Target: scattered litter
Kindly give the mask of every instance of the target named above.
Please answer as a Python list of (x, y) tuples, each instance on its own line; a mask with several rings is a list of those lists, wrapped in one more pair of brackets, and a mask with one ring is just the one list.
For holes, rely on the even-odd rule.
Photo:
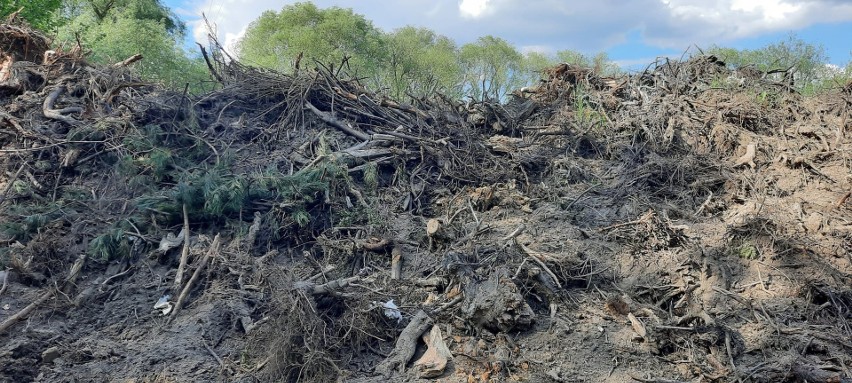
[(160, 240), (158, 251), (163, 253), (167, 252), (173, 248), (180, 246), (183, 242), (185, 234), (185, 231), (182, 229), (176, 237), (173, 233), (169, 233), (164, 237)]
[(398, 307), (392, 299), (382, 304), (382, 306), (384, 309), (384, 315), (391, 319), (396, 319), (399, 323), (402, 319), (402, 315)]
[(168, 301), (170, 299), (170, 295), (165, 295), (159, 299), (154, 306), (154, 309), (161, 310), (161, 316), (165, 316), (172, 312), (173, 307), (172, 303)]

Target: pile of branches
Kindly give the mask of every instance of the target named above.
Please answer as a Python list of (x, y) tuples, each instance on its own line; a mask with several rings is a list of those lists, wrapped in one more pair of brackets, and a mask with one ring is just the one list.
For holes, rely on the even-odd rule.
[[(347, 60), (336, 66), (319, 63), (312, 69), (296, 69), (292, 75), (245, 66), (228, 55), (214, 40), (216, 51), (205, 55), (212, 72), (222, 85), (221, 89), (207, 96), (197, 104), (205, 110), (198, 112), (202, 119), (214, 125), (221, 124), (222, 119), (247, 113), (250, 117), (242, 122), (246, 128), (258, 127), (252, 138), (276, 146), (289, 131), (300, 134), (317, 121), (344, 134), (352, 145), (338, 154), (383, 164), (394, 158), (417, 159), (421, 168), (435, 170), (428, 173), (436, 177), (447, 177), (465, 185), (500, 182), (518, 176), (520, 169), (515, 165), (506, 163), (478, 143), (490, 132), (482, 126), (469, 124), (469, 111), (459, 103), (440, 96), (416, 100), (416, 105), (401, 103), (366, 89), (357, 79), (346, 76)], [(303, 167), (305, 158), (292, 158)]]
[[(413, 366), (424, 378), (442, 375), (450, 359), (441, 331), (451, 329), (481, 375), (508, 374), (512, 351), (508, 334), (530, 330), (538, 317), (555, 315), (573, 287), (605, 286), (614, 276), (601, 265), (621, 246), (638, 255), (691, 245), (676, 220), (696, 220), (719, 213), (735, 203), (735, 187), (755, 187), (738, 172), (768, 158), (750, 142), (757, 135), (774, 136), (776, 127), (807, 112), (796, 105), (799, 95), (762, 74), (732, 71), (711, 55), (680, 62), (663, 60), (642, 73), (617, 79), (598, 76), (593, 70), (565, 64), (547, 70), (539, 86), (518, 91), (506, 104), (485, 101), (462, 104), (438, 95), (404, 104), (369, 90), (346, 74), (346, 62), (297, 69), (287, 74), (244, 66), (214, 41), (203, 53), (218, 89), (200, 96), (165, 90), (137, 79), (128, 69), (139, 56), (108, 67), (86, 64), (79, 45), (67, 52), (49, 50), (45, 37), (17, 26), (2, 25), (0, 41), (10, 47), (0, 85), (0, 148), (3, 186), (0, 190), (0, 255), (30, 287), (45, 289), (36, 307), (60, 290), (69, 295), (81, 270), (99, 274), (111, 260), (127, 266), (115, 277), (137, 278), (133, 262), (146, 257), (175, 275), (168, 291), (175, 299), (166, 324), (181, 320), (203, 290), (225, 297), (241, 327), (239, 348), (251, 352), (244, 361), (224, 361), (207, 345), (229, 377), (257, 375), (270, 379), (327, 381), (346, 376), (344, 370), (393, 376), (406, 372), (422, 337), (429, 351)], [(570, 252), (533, 235), (554, 230), (554, 242), (571, 242)], [(851, 105), (848, 88), (833, 112), (845, 114)], [(4, 331), (26, 317), (36, 306), (2, 323)], [(513, 225), (506, 233), (490, 223), (501, 219)], [(653, 297), (660, 302), (689, 294), (676, 292)], [(814, 171), (807, 159), (785, 163)], [(101, 263), (83, 267), (86, 256)], [(743, 100), (743, 86), (756, 92)], [(505, 220), (515, 212), (524, 219)]]

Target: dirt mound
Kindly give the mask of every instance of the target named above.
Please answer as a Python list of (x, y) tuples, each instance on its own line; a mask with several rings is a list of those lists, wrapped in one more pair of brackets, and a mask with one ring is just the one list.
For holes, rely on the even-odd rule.
[(18, 26), (0, 26), (5, 71), (0, 86), (0, 266), (0, 372), (6, 381), (420, 381), (681, 381), (838, 382), (851, 380), (852, 221), (849, 123), (852, 95), (848, 88), (807, 98), (759, 73), (732, 71), (711, 55), (656, 63), (644, 72), (624, 78), (601, 78), (590, 69), (564, 65), (548, 70), (539, 86), (522, 89), (507, 103), (459, 103), (439, 95), (407, 104), (373, 93), (345, 75), (345, 63), (283, 74), (245, 67), (219, 49), (204, 54), (220, 90), (197, 96), (165, 90), (134, 78), (127, 68), (134, 58), (110, 67), (88, 65), (78, 49), (51, 52), (38, 34)]

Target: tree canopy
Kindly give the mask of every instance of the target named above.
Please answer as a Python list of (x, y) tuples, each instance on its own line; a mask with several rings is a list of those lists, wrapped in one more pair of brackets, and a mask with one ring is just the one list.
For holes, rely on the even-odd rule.
[(21, 10), (19, 15), (31, 25), (37, 29), (48, 30), (56, 25), (58, 12), (62, 6), (63, 0), (2, 0), (0, 3), (0, 16), (4, 19), (14, 12)]
[[(514, 89), (537, 83), (542, 69), (563, 62), (591, 68), (600, 76), (615, 76), (624, 72), (605, 53), (589, 54), (565, 49), (552, 53), (533, 51), (521, 52), (507, 40), (494, 36), (485, 36), (459, 47), (453, 40), (426, 28), (409, 26), (386, 32), (375, 27), (371, 21), (347, 8), (336, 7), (320, 8), (308, 1), (286, 5), (279, 11), (267, 11), (249, 25), (245, 34), (236, 47), (238, 57), (246, 63), (281, 71), (291, 71), (301, 59), (301, 66), (313, 66), (317, 62), (361, 79), (363, 83), (396, 99), (425, 97), (437, 91), (454, 98), (503, 99)], [(200, 59), (184, 47), (186, 25), (160, 0), (0, 0), (0, 15), (5, 16), (22, 8), (20, 16), (35, 27), (55, 34), (59, 43), (74, 44), (79, 37), (95, 62), (115, 62), (140, 52), (145, 58), (133, 67), (146, 79), (181, 88), (188, 82), (195, 85), (209, 78)], [(733, 67), (751, 66), (779, 77), (787, 75), (799, 90), (817, 90), (852, 78), (852, 60), (846, 68), (830, 66), (823, 47), (808, 43), (791, 34), (787, 39), (755, 49), (742, 49), (714, 46), (708, 50)]]
[(387, 61), (381, 66), (384, 77), (380, 82), (386, 86), (393, 97), (400, 99), (408, 95), (415, 97), (424, 97), (436, 91), (440, 91), (446, 94), (461, 97), (461, 66), (456, 57), (457, 47), (451, 39), (424, 28), (417, 28), (409, 26), (396, 30), (385, 37), (385, 46), (387, 50)]
[(297, 3), (284, 6), (280, 12), (267, 11), (249, 25), (244, 37), (238, 44), (237, 50), (241, 58), (250, 63), (264, 67), (287, 71), (293, 69), (299, 56), (308, 61), (314, 60), (327, 64), (339, 63), (349, 57), (348, 63), (355, 76), (374, 76), (377, 72), (377, 66), (385, 59), (381, 32), (362, 16), (354, 13), (351, 9), (335, 7), (320, 9), (311, 3)]
[(182, 46), (185, 26), (171, 11), (157, 0), (70, 0), (65, 3), (63, 13), (67, 19), (58, 29), (57, 37), (60, 42), (72, 45), (79, 37), (91, 52), (90, 57), (94, 62), (116, 62), (136, 54), (142, 54), (143, 60), (133, 66), (144, 79), (162, 83), (168, 87), (181, 88), (188, 82), (194, 87), (208, 77), (206, 69), (199, 59), (191, 56)]
[(465, 91), (475, 99), (500, 99), (519, 85), (523, 68), (523, 57), (513, 46), (503, 39), (493, 36), (480, 37), (475, 43), (470, 43), (461, 47), (460, 58), (464, 72), (463, 84)]
[(825, 75), (826, 64), (828, 59), (822, 46), (808, 43), (792, 34), (784, 40), (755, 49), (737, 49), (718, 46), (711, 47), (707, 52), (719, 57), (729, 65), (735, 67), (753, 66), (762, 71), (767, 72), (775, 71), (789, 73), (795, 86), (801, 89), (806, 89), (817, 85)]

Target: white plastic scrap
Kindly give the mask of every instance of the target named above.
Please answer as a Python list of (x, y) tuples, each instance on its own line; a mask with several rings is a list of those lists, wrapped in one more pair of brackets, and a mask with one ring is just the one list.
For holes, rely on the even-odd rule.
[(398, 307), (392, 299), (387, 302), (383, 303), (382, 306), (384, 309), (384, 315), (391, 319), (396, 319), (399, 323), (402, 319), (402, 315)]
[(171, 249), (179, 246), (183, 243), (185, 235), (185, 231), (182, 229), (176, 237), (173, 233), (169, 233), (161, 239), (158, 250), (163, 253), (167, 252)]
[(172, 311), (173, 307), (172, 303), (168, 301), (170, 299), (170, 295), (165, 295), (160, 298), (154, 306), (154, 309), (161, 310), (161, 315), (164, 316), (168, 315)]

